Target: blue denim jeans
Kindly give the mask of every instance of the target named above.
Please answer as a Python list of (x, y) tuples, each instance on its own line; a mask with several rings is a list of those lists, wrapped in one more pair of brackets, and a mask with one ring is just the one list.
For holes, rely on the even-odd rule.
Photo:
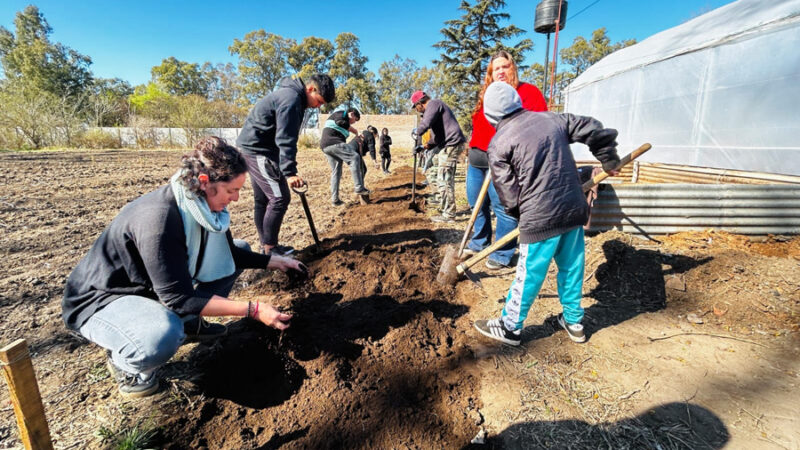
[[(496, 239), (501, 238), (518, 227), (518, 221), (506, 213), (492, 182), (490, 183), (487, 196), (476, 218), (472, 237), (467, 246), (471, 250), (479, 251), (489, 246), (492, 242), (492, 227), (490, 211), (493, 210), (497, 220)], [(485, 176), (489, 173), (489, 168), (478, 168), (468, 164), (466, 176), (466, 190), (468, 202), (471, 208), (475, 207)], [(504, 265), (509, 265), (516, 249), (517, 243), (516, 239), (491, 254), (489, 259)]]
[[(157, 300), (135, 295), (130, 295), (118, 298), (90, 317), (80, 329), (80, 333), (89, 340), (110, 351), (112, 361), (117, 368), (131, 374), (139, 375), (141, 379), (146, 379), (159, 367), (166, 363), (175, 354), (185, 338), (183, 323), (194, 320), (199, 320), (198, 316), (180, 317)], [(237, 270), (234, 274), (216, 281), (198, 284), (195, 289), (199, 292), (227, 297), (241, 271)], [(246, 242), (239, 240), (233, 242), (240, 248), (249, 248)]]
[(342, 164), (346, 163), (349, 165), (354, 185), (354, 192), (360, 192), (364, 190), (364, 172), (366, 167), (360, 154), (345, 143), (341, 143), (325, 147), (323, 151), (328, 161), (331, 168), (331, 178), (330, 182), (331, 196), (331, 201), (336, 204), (339, 200), (339, 187), (342, 174)]

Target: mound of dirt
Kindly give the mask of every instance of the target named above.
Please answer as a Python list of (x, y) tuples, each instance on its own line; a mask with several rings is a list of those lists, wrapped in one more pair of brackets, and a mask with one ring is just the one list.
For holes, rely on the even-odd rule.
[(278, 294), (277, 305), (294, 315), (291, 327), (283, 334), (246, 320), (232, 325), (230, 334), (213, 348), (198, 346), (189, 357), (202, 375), (195, 388), (208, 399), (204, 406), (186, 415), (181, 408), (175, 410), (176, 418), (165, 426), (171, 448), (274, 448), (279, 443), (301, 448), (392, 448), (404, 443), (415, 448), (439, 448), (468, 443), (478, 430), (466, 417), (478, 406), (475, 393), (476, 379), (457, 368), (467, 355), (464, 333), (467, 307), (452, 301), (453, 291), (434, 282), (440, 256), (428, 218), (408, 208), (411, 187), (397, 181), (411, 174), (405, 169), (373, 186), (373, 204), (348, 206), (319, 249), (308, 248), (298, 255), (310, 268), (309, 280), (291, 280), (279, 273), (252, 280), (239, 297)]

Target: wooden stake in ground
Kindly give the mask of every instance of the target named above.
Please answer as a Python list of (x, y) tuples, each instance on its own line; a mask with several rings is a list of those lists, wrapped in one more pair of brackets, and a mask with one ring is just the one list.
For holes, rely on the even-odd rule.
[(20, 437), (26, 449), (53, 449), (48, 427), (39, 390), (26, 341), (21, 339), (0, 350), (0, 361), (9, 389), (20, 433)]

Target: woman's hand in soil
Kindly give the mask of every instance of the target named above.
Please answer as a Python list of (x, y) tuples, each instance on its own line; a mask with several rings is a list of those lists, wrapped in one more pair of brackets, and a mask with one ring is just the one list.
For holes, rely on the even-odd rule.
[(267, 267), (271, 269), (277, 269), (286, 272), (289, 270), (294, 270), (302, 274), (306, 275), (308, 274), (308, 270), (307, 266), (298, 260), (288, 257), (273, 254), (271, 257)]
[(266, 325), (279, 330), (284, 330), (289, 327), (289, 320), (291, 320), (292, 316), (288, 314), (282, 313), (267, 303), (260, 302), (260, 305), (257, 319)]

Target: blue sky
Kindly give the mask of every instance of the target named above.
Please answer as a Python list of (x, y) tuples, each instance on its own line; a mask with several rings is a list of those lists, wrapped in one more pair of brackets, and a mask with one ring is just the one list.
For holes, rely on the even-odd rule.
[[(458, 17), (460, 0), (420, 0), (352, 2), (316, 1), (247, 1), (227, 2), (171, 0), (119, 1), (79, 0), (42, 0), (36, 1), (0, 0), (0, 24), (12, 31), (15, 13), (31, 3), (37, 5), (53, 29), (52, 39), (93, 58), (92, 71), (98, 77), (119, 77), (135, 85), (149, 81), (151, 68), (170, 56), (189, 62), (237, 62), (227, 51), (234, 38), (242, 38), (247, 32), (259, 29), (300, 40), (311, 35), (333, 40), (339, 32), (352, 32), (360, 38), (362, 53), (369, 58), (368, 68), (376, 73), (381, 61), (390, 60), (396, 53), (405, 58), (413, 58), (421, 65), (429, 64), (439, 53), (432, 45), (440, 40), (444, 21)], [(612, 41), (634, 38), (640, 41), (658, 32), (680, 24), (700, 14), (731, 2), (731, 0), (568, 0), (568, 23), (559, 36), (559, 48), (567, 47), (576, 36), (589, 37), (593, 30), (605, 26)], [(529, 53), (526, 63), (543, 62), (547, 36), (533, 32), (534, 9), (539, 0), (507, 0), (506, 12), (511, 15), (510, 22), (527, 31), (525, 36), (534, 40), (534, 51)]]

